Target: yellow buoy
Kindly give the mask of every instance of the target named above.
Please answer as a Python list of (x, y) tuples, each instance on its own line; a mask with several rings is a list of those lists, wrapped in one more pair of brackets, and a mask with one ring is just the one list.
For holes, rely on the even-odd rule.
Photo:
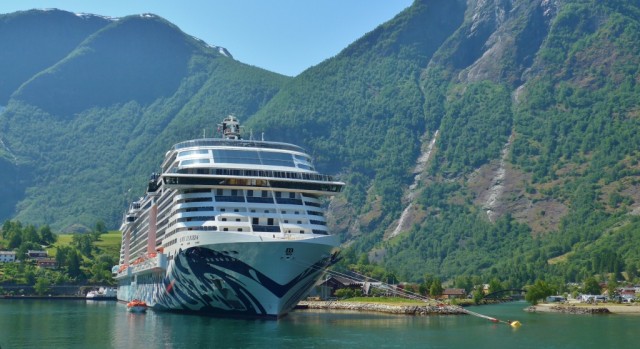
[(512, 327), (517, 328), (521, 326), (522, 324), (518, 321), (517, 320), (515, 321), (510, 322), (510, 324)]

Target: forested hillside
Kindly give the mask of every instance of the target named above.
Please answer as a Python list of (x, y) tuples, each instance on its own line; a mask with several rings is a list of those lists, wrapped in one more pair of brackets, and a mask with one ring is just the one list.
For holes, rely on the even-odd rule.
[[(255, 132), (265, 132), (266, 139), (296, 143), (310, 150), (320, 171), (335, 174), (347, 183), (345, 191), (330, 202), (330, 226), (345, 242), (342, 265), (370, 270), (379, 264), (403, 280), (420, 281), (434, 275), (446, 280), (466, 280), (474, 275), (519, 286), (541, 277), (556, 281), (582, 281), (586, 276), (613, 273), (619, 278), (634, 279), (640, 266), (640, 89), (640, 1), (416, 0), (414, 4), (331, 58), (291, 79), (237, 62), (224, 51), (192, 38), (156, 16), (133, 16), (114, 21), (92, 17), (93, 27), (76, 25), (79, 40), (67, 42), (65, 53), (43, 58), (7, 85), (0, 85), (0, 105), (7, 105), (0, 113), (0, 177), (8, 185), (0, 187), (2, 217), (67, 229), (77, 224), (88, 226), (100, 218), (115, 228), (126, 200), (141, 193), (146, 174), (156, 170), (166, 149), (176, 141), (201, 135), (227, 114), (233, 113)], [(0, 39), (20, 37), (12, 22), (34, 12), (0, 15)], [(17, 59), (0, 52), (0, 59)]]
[[(209, 136), (223, 116), (233, 113), (241, 117), (254, 114), (289, 78), (237, 62), (223, 48), (211, 47), (184, 33), (163, 19), (152, 15), (136, 16), (114, 20), (87, 36), (63, 57), (22, 82), (13, 94), (0, 118), (0, 176), (7, 185), (2, 187), (1, 218), (14, 218), (34, 224), (50, 224), (53, 228), (64, 231), (82, 231), (100, 219), (117, 229), (123, 211), (130, 200), (142, 194), (148, 175), (157, 170), (166, 150), (177, 141), (202, 136), (204, 129)], [(21, 40), (25, 31), (34, 31), (38, 27), (7, 32), (8, 41)], [(4, 15), (10, 18), (36, 15), (49, 16), (49, 11), (30, 11)]]
[(495, 277), (515, 286), (531, 282), (541, 276), (561, 281), (582, 281), (587, 275), (613, 273), (633, 277), (640, 265), (638, 211), (638, 119), (639, 15), (637, 2), (613, 1), (418, 1), (410, 8), (345, 49), (340, 55), (298, 76), (251, 120), (284, 138), (284, 126), (303, 130), (298, 139), (316, 152), (316, 158), (350, 183), (344, 196), (332, 201), (334, 224), (349, 243), (343, 265), (378, 263), (397, 274), (401, 279), (420, 280), (431, 274), (446, 279), (467, 276)]

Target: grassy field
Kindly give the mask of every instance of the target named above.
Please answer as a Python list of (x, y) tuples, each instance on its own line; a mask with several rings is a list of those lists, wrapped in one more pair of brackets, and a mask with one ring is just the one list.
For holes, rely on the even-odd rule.
[[(93, 244), (97, 247), (108, 254), (118, 256), (120, 247), (121, 239), (121, 233), (118, 231), (111, 231), (101, 235), (99, 240)], [(51, 246), (47, 250), (50, 256), (55, 257), (56, 251), (56, 247), (61, 246), (67, 246), (71, 244), (73, 234), (58, 234), (56, 243)]]

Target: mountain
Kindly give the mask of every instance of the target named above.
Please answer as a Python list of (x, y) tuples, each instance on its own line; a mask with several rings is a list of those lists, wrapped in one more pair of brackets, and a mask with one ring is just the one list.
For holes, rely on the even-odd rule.
[[(640, 1), (593, 1), (571, 0), (416, 0), (413, 5), (345, 48), (342, 52), (291, 79), (237, 62), (222, 49), (209, 46), (189, 36), (161, 18), (152, 15), (132, 16), (115, 20), (90, 17), (101, 23), (56, 58), (41, 62), (12, 83), (4, 111), (0, 112), (0, 178), (6, 185), (0, 191), (10, 199), (0, 204), (0, 216), (41, 224), (46, 223), (65, 230), (102, 219), (115, 227), (126, 200), (142, 192), (144, 175), (156, 169), (166, 148), (178, 140), (197, 136), (205, 128), (231, 112), (245, 121), (248, 129), (263, 131), (268, 140), (293, 142), (309, 149), (321, 171), (336, 174), (348, 184), (344, 192), (330, 201), (330, 227), (344, 239), (343, 266), (372, 270), (380, 264), (403, 280), (421, 281), (436, 276), (463, 285), (473, 277), (501, 280), (506, 286), (521, 286), (543, 277), (560, 285), (596, 274), (604, 278), (609, 274), (632, 280), (640, 268), (640, 146), (640, 79)], [(37, 11), (0, 16), (0, 36), (13, 25), (3, 24), (27, 15), (48, 15)]]
[(0, 105), (6, 105), (11, 94), (34, 75), (61, 60), (77, 47), (88, 36), (110, 23), (112, 21), (102, 17), (91, 15), (80, 16), (65, 11), (55, 10), (32, 10), (0, 15), (0, 41), (2, 45), (0, 52), (0, 74), (2, 78), (0, 82)]
[[(116, 228), (127, 201), (141, 194), (147, 175), (157, 169), (167, 148), (177, 141), (202, 135), (203, 128), (213, 129), (221, 116), (233, 113), (239, 116), (251, 115), (276, 93), (289, 78), (235, 61), (226, 50), (208, 45), (180, 31), (176, 26), (157, 16), (147, 14), (130, 16), (110, 21), (90, 32), (63, 56), (33, 74), (18, 84), (0, 118), (0, 138), (3, 147), (0, 153), (0, 175), (7, 185), (2, 187), (2, 218), (12, 217), (35, 224), (49, 224), (64, 231), (90, 228), (99, 219)], [(29, 11), (6, 15), (19, 23), (22, 16), (49, 16), (52, 11)], [(66, 13), (57, 25), (66, 26), (72, 14)], [(32, 31), (38, 32), (39, 21), (34, 21)], [(7, 41), (22, 40), (22, 36), (8, 37)]]
[(479, 274), (486, 280), (494, 277), (510, 285), (523, 285), (541, 277), (577, 282), (588, 275), (626, 272), (627, 277), (637, 274), (640, 258), (638, 247), (638, 117), (639, 2), (609, 1), (433, 1), (416, 1), (411, 7), (351, 45), (337, 56), (299, 75), (251, 119), (252, 124), (284, 140), (286, 129), (303, 130), (293, 137), (313, 150), (320, 165), (342, 175), (348, 184), (345, 194), (332, 202), (334, 227), (343, 233), (350, 248), (343, 253), (345, 264), (381, 264), (404, 279), (423, 280), (432, 274), (448, 279)]

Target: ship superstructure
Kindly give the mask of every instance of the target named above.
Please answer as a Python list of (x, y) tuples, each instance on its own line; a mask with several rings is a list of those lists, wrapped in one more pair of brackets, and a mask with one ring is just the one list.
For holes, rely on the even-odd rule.
[(315, 171), (310, 158), (302, 148), (288, 143), (243, 140), (238, 119), (230, 115), (218, 126), (223, 138), (207, 138), (191, 140), (175, 144), (166, 154), (161, 173), (152, 175), (144, 196), (131, 204), (124, 216), (122, 226), (122, 244), (119, 265), (113, 268), (118, 284), (118, 297), (120, 301), (142, 300), (155, 309), (211, 312), (221, 314), (278, 317), (287, 313), (307, 294), (327, 266), (332, 263), (338, 242), (337, 237), (328, 233), (321, 197), (339, 193), (345, 184)]

